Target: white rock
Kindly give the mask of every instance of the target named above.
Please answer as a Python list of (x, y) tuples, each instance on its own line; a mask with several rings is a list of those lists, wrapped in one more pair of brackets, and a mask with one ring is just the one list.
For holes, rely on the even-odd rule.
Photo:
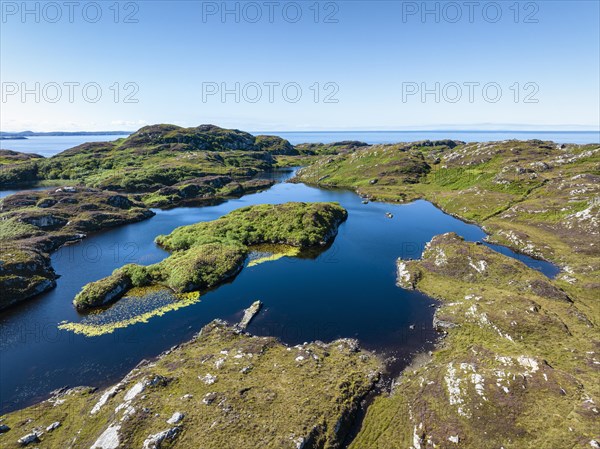
[(175, 412), (171, 417), (171, 418), (167, 420), (167, 423), (170, 424), (175, 424), (179, 422), (183, 419), (185, 415), (183, 413), (179, 412)]
[(137, 383), (125, 394), (124, 399), (126, 401), (130, 401), (134, 399), (138, 394), (142, 392), (145, 388), (144, 382), (141, 381)]
[(98, 401), (94, 406), (91, 411), (90, 414), (94, 415), (95, 414), (106, 404), (106, 402), (116, 394), (118, 389), (120, 385), (118, 384), (104, 392)]
[(473, 268), (479, 273), (483, 273), (485, 272), (487, 267), (487, 263), (483, 260), (481, 260), (474, 262), (469, 258), (469, 265)]
[(292, 438), (292, 441), (295, 446), (295, 449), (304, 449), (306, 440), (302, 437), (297, 437), (299, 438)]
[(205, 384), (210, 385), (215, 383), (217, 379), (216, 376), (209, 374), (204, 375), (206, 376), (199, 376), (197, 377), (205, 383)]
[(421, 445), (423, 442), (423, 440), (419, 434), (419, 431), (422, 430), (423, 425), (424, 424), (420, 423), (419, 427), (415, 426), (414, 428), (413, 435), (413, 448), (416, 449), (421, 449)]
[(142, 449), (160, 449), (163, 441), (167, 439), (174, 439), (176, 435), (177, 435), (179, 431), (179, 427), (175, 427), (163, 431), (153, 435), (150, 435), (143, 443)]
[(121, 427), (120, 425), (111, 425), (105, 430), (91, 447), (90, 449), (118, 449), (120, 442), (118, 433)]
[(483, 399), (487, 400), (485, 396), (484, 379), (484, 378), (481, 374), (475, 373), (471, 375), (471, 381), (474, 385), (476, 391), (479, 396), (483, 397)]
[(409, 271), (408, 271), (406, 262), (398, 260), (397, 265), (397, 282), (400, 287), (408, 288), (412, 285), (410, 285), (411, 276)]
[(457, 376), (457, 372), (452, 363), (449, 363), (448, 366), (447, 373), (444, 378), (447, 388), (449, 399), (449, 403), (452, 405), (456, 405), (458, 414), (467, 418), (469, 414), (463, 409), (464, 401), (462, 396), (461, 383), (461, 379)]
[(239, 329), (244, 330), (246, 329), (252, 320), (259, 312), (262, 307), (262, 302), (258, 300), (254, 302), (251, 306), (244, 311), (244, 315), (242, 319), (238, 325), (237, 325)]
[(226, 360), (225, 358), (219, 358), (215, 363), (215, 367), (218, 369), (220, 369), (224, 364)]
[(50, 432), (54, 430), (59, 427), (60, 427), (61, 423), (57, 421), (51, 424), (46, 428), (46, 432)]
[(32, 433), (26, 435), (22, 437), (18, 440), (18, 443), (22, 445), (28, 445), (39, 441), (39, 436), (40, 434), (36, 432), (32, 432)]
[(523, 356), (519, 356), (517, 360), (521, 366), (522, 366), (528, 370), (528, 372), (533, 373), (537, 372), (539, 369), (539, 364), (534, 358), (530, 357)]

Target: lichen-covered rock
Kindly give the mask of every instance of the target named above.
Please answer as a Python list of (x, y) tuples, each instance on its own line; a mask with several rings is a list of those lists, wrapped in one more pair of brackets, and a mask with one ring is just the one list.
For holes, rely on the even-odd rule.
[(168, 424), (176, 424), (183, 420), (183, 419), (185, 416), (183, 413), (179, 412), (175, 412), (167, 421)]
[(244, 314), (237, 326), (240, 330), (245, 330), (253, 319), (259, 312), (263, 305), (261, 301), (255, 301), (251, 306), (244, 311)]
[(143, 443), (142, 449), (162, 449), (162, 444), (165, 440), (170, 441), (174, 440), (177, 435), (181, 429), (178, 427), (174, 427), (169, 429), (165, 430), (153, 435), (150, 435)]
[(40, 433), (34, 431), (18, 439), (18, 443), (23, 446), (26, 446), (30, 444), (39, 442)]
[(418, 282), (421, 276), (420, 271), (413, 266), (411, 266), (405, 261), (401, 259), (398, 259), (397, 264), (397, 286), (407, 289), (415, 289)]
[(110, 196), (107, 200), (107, 203), (112, 206), (115, 207), (122, 209), (128, 209), (132, 207), (133, 207), (134, 203), (126, 197), (122, 195), (112, 195), (114, 196)]
[(56, 228), (64, 226), (67, 222), (67, 220), (63, 218), (55, 216), (51, 214), (45, 214), (41, 215), (28, 215), (20, 219), (26, 223), (43, 229), (52, 228)]
[(46, 432), (51, 432), (59, 427), (60, 427), (61, 423), (58, 421), (53, 422), (53, 423), (46, 427)]

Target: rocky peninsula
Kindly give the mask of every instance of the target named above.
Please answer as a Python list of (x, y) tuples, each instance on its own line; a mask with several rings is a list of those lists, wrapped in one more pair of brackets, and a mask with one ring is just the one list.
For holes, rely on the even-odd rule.
[(360, 407), (361, 400), (371, 391), (379, 378), (382, 367), (380, 360), (372, 354), (359, 349), (356, 341), (344, 339), (328, 343), (317, 342), (289, 347), (270, 337), (253, 336), (221, 321), (215, 321), (206, 326), (193, 340), (173, 348), (152, 361), (143, 361), (118, 383), (100, 391), (89, 387), (79, 387), (58, 391), (49, 399), (35, 406), (3, 416), (1, 423), (0, 447), (8, 449), (26, 446), (53, 449), (77, 448), (110, 449), (124, 448), (165, 449), (169, 448), (194, 449), (251, 448), (277, 448), (340, 447), (349, 430), (349, 425)]
[(83, 187), (66, 186), (42, 191), (27, 191), (9, 196), (0, 200), (0, 288), (3, 292), (0, 302), (0, 309), (35, 296), (52, 288), (56, 285), (57, 276), (50, 263), (50, 254), (63, 245), (81, 240), (91, 233), (104, 229), (140, 221), (150, 217), (155, 214), (139, 202), (122, 194)]
[(572, 298), (553, 281), (518, 261), (498, 253), (485, 246), (466, 242), (454, 233), (435, 237), (427, 246), (421, 260), (398, 261), (398, 283), (400, 287), (419, 290), (443, 302), (436, 312), (434, 324), (446, 337), (425, 363), (405, 371), (389, 397), (379, 397), (369, 410), (362, 431), (351, 447), (461, 447), (478, 448), (497, 447), (534, 448), (592, 447), (589, 442), (597, 440), (598, 401), (598, 380), (597, 329)]

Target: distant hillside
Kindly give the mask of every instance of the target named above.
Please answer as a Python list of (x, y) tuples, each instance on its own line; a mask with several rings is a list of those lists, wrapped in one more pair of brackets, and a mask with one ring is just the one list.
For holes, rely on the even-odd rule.
[(184, 128), (175, 125), (161, 124), (144, 127), (127, 137), (109, 142), (84, 143), (49, 158), (35, 161), (9, 160), (0, 173), (0, 187), (28, 184), (45, 181), (61, 184), (67, 180), (72, 183), (103, 189), (144, 194), (143, 202), (154, 207), (167, 207), (186, 202), (224, 196), (238, 195), (265, 186), (250, 180), (259, 173), (275, 168), (275, 155), (295, 155), (299, 153), (287, 140), (274, 136), (256, 136), (239, 130), (222, 128), (212, 125)]

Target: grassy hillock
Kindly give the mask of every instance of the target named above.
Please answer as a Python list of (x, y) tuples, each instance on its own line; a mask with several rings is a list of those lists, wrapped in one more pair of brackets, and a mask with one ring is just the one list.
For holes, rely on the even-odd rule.
[(434, 238), (427, 246), (421, 261), (398, 261), (398, 282), (401, 287), (419, 290), (442, 301), (442, 306), (436, 311), (435, 324), (440, 331), (447, 332), (446, 338), (427, 362), (405, 371), (388, 397), (379, 397), (370, 408), (361, 431), (351, 448), (370, 448), (433, 447), (529, 449), (540, 448), (590, 448), (590, 441), (598, 438), (598, 428), (600, 392), (598, 386), (599, 364), (597, 329), (560, 285), (521, 263), (483, 246), (465, 242), (455, 234), (445, 234)]
[(98, 392), (91, 388), (80, 387), (64, 391), (37, 405), (2, 417), (2, 424), (11, 429), (0, 436), (0, 447), (8, 449), (22, 447), (18, 440), (30, 434), (34, 445), (48, 449), (83, 448), (178, 448), (182, 449), (297, 448), (301, 447), (338, 448), (345, 436), (362, 399), (373, 387), (379, 376), (382, 364), (374, 355), (358, 350), (355, 340), (341, 340), (326, 344), (317, 342), (288, 348), (273, 338), (251, 336), (217, 321), (208, 325), (193, 340), (165, 353), (156, 360), (141, 364), (116, 385)]
[(54, 287), (56, 276), (50, 264), (49, 255), (65, 243), (82, 239), (88, 234), (107, 228), (135, 222), (151, 217), (153, 213), (138, 202), (120, 194), (81, 187), (64, 187), (41, 191), (28, 191), (12, 195), (0, 200), (0, 287), (3, 293), (0, 300), (0, 309), (37, 295)]
[(37, 154), (29, 153), (23, 153), (10, 150), (4, 150), (0, 149), (0, 167), (4, 166), (29, 162), (33, 160), (43, 159), (43, 156)]
[(344, 154), (369, 147), (370, 145), (364, 142), (356, 141), (342, 141), (327, 144), (319, 143), (307, 143), (294, 145), (295, 153), (279, 155), (276, 156), (276, 163), (278, 167), (296, 167), (309, 165), (315, 161), (316, 157), (326, 155), (331, 155)]
[(28, 153), (23, 153), (10, 150), (0, 150), (0, 187), (28, 184), (34, 183), (38, 178), (38, 162), (44, 158), (40, 155)]
[(282, 244), (299, 248), (307, 248), (326, 245), (336, 235), (338, 226), (347, 218), (347, 212), (337, 204), (327, 203), (288, 203), (279, 205), (258, 205), (238, 209), (216, 220), (177, 228), (170, 235), (157, 237), (156, 242), (173, 254), (161, 262), (150, 266), (128, 265), (115, 271), (111, 276), (86, 285), (73, 301), (79, 311), (101, 306), (120, 298), (132, 287), (141, 287), (153, 284), (163, 285), (178, 293), (202, 290), (213, 287), (237, 274), (242, 267), (251, 246), (263, 244)]
[[(70, 149), (49, 158), (26, 162), (20, 161), (0, 167), (0, 187), (44, 181), (62, 182), (67, 181), (95, 188), (148, 194), (142, 199), (152, 206), (171, 207), (197, 198), (201, 199), (238, 195), (269, 186), (244, 183), (260, 172), (272, 169), (275, 165), (275, 155), (297, 155), (297, 151), (285, 140), (274, 136), (254, 136), (243, 131), (224, 129), (209, 124), (193, 128), (184, 128), (173, 125), (153, 125), (142, 128), (128, 137), (111, 142), (86, 143)], [(210, 183), (216, 177), (230, 182), (216, 187)]]

